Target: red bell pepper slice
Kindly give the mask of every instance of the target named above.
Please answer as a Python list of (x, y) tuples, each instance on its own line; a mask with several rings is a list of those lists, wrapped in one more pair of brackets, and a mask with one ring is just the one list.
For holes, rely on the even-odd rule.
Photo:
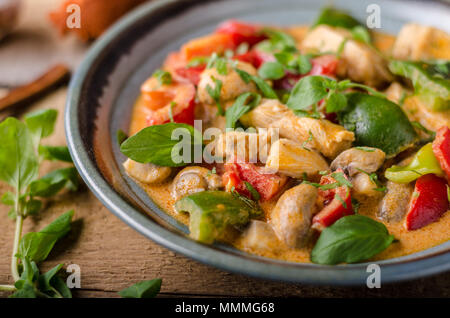
[(225, 172), (222, 178), (227, 191), (231, 191), (233, 187), (235, 191), (252, 199), (252, 196), (245, 183), (248, 182), (260, 195), (262, 201), (267, 201), (274, 197), (282, 188), (286, 183), (288, 179), (286, 176), (282, 176), (275, 174), (268, 174), (263, 171), (263, 167), (258, 167), (250, 163), (225, 163)]
[[(345, 216), (354, 214), (352, 206), (350, 190), (348, 186), (342, 185), (332, 189), (325, 190), (319, 189), (319, 200), (323, 202), (324, 208), (320, 212), (313, 217), (313, 223), (312, 227), (320, 231), (324, 228), (334, 224), (339, 219)], [(327, 175), (321, 177), (320, 185), (332, 184), (337, 182), (331, 175)], [(343, 173), (342, 169), (338, 169), (336, 173)]]
[(244, 54), (236, 55), (232, 58), (234, 59), (251, 64), (256, 68), (258, 69), (263, 63), (271, 61), (275, 61), (275, 57), (271, 54), (253, 49)]
[(201, 73), (205, 70), (206, 66), (207, 65), (198, 65), (200, 66), (185, 67), (179, 68), (175, 70), (175, 73), (180, 77), (186, 80), (195, 85), (198, 85), (200, 78)]
[(435, 139), (432, 145), (433, 151), (440, 164), (442, 169), (444, 170), (447, 175), (448, 180), (450, 180), (450, 130), (446, 125), (437, 130)]
[(237, 46), (244, 42), (249, 44), (250, 46), (254, 45), (267, 38), (267, 36), (262, 33), (262, 26), (258, 25), (246, 23), (234, 20), (228, 20), (219, 25), (216, 31), (217, 33), (228, 34), (231, 36), (233, 43)]
[(405, 226), (407, 230), (416, 230), (436, 221), (447, 211), (449, 210), (449, 202), (447, 192), (447, 182), (444, 178), (438, 177), (433, 174), (427, 174), (418, 178), (415, 185), (415, 189), (411, 198), (409, 210), (407, 213), (405, 221)]

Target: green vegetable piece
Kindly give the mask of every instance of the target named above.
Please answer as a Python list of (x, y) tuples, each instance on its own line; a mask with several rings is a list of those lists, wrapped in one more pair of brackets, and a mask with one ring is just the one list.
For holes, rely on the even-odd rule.
[(405, 166), (393, 166), (385, 171), (385, 177), (390, 180), (394, 182), (401, 183), (408, 183), (414, 181), (422, 175), (432, 173), (442, 177), (443, 172), (438, 161), (434, 155), (432, 147), (432, 143), (428, 143), (419, 150), (415, 155), (413, 159), (409, 165)]
[[(227, 109), (225, 114), (226, 120), (226, 128), (235, 128), (237, 123), (241, 117), (259, 104), (262, 97), (258, 94), (250, 92), (248, 92), (240, 95), (235, 101), (231, 107)], [(251, 98), (250, 102), (248, 103), (249, 98)]]
[(264, 79), (268, 79), (275, 80), (282, 78), (285, 74), (285, 72), (284, 68), (282, 64), (278, 62), (265, 62), (258, 70), (258, 75)]
[(79, 182), (77, 170), (73, 167), (56, 170), (51, 172), (39, 179), (34, 181), (30, 185), (30, 191), (31, 195), (35, 196), (44, 197), (49, 197), (54, 195), (58, 192), (65, 187), (72, 191), (77, 191)]
[(40, 145), (39, 148), (39, 154), (43, 159), (48, 160), (57, 160), (59, 161), (73, 163), (70, 153), (67, 146), (48, 146)]
[(313, 25), (313, 27), (324, 24), (325, 25), (329, 25), (335, 27), (340, 27), (348, 29), (352, 29), (357, 26), (363, 26), (360, 22), (344, 11), (339, 10), (332, 7), (325, 7), (321, 12), (317, 19)]
[(441, 73), (435, 71), (435, 66), (431, 64), (422, 62), (402, 61), (391, 61), (388, 68), (395, 74), (408, 78), (412, 81), (414, 88), (416, 94), (430, 110), (437, 111), (444, 111), (450, 109), (450, 81), (448, 78), (444, 78)]
[(354, 263), (366, 260), (386, 249), (394, 241), (394, 236), (390, 235), (385, 225), (370, 218), (362, 215), (351, 215), (342, 218), (323, 230), (318, 240), (311, 253), (311, 261), (318, 264), (323, 264), (332, 265), (342, 263)]
[(203, 191), (187, 196), (179, 200), (175, 204), (175, 208), (179, 213), (186, 212), (190, 214), (190, 223), (189, 228), (191, 237), (198, 241), (209, 244), (213, 243), (215, 239), (219, 238), (224, 232), (229, 225), (243, 225), (247, 223), (251, 216), (259, 214), (260, 211), (248, 201), (241, 199), (239, 195), (228, 192), (220, 191)]
[[(167, 166), (172, 167), (183, 166), (193, 162), (193, 158), (194, 152), (192, 148), (197, 145), (201, 146), (202, 142), (201, 133), (197, 131), (190, 125), (178, 123), (166, 123), (166, 124), (150, 126), (143, 129), (122, 143), (120, 149), (124, 155), (131, 159), (141, 163), (152, 163), (161, 166)], [(190, 150), (190, 158), (185, 163), (183, 156), (179, 153), (183, 149)], [(172, 141), (172, 134), (174, 136)]]
[(15, 188), (20, 192), (26, 188), (38, 175), (38, 159), (34, 149), (32, 135), (28, 127), (20, 121), (11, 117), (0, 123), (0, 136), (2, 136), (0, 144), (0, 179), (6, 182)]
[(321, 76), (306, 76), (299, 80), (293, 89), (287, 103), (288, 107), (294, 110), (307, 110), (311, 105), (315, 104), (327, 96), (328, 92), (326, 82), (331, 81)]
[(158, 69), (158, 70), (155, 71), (152, 76), (156, 78), (157, 78), (158, 81), (160, 85), (170, 85), (172, 82), (172, 78), (171, 73), (168, 72), (163, 70)]
[(348, 104), (346, 109), (338, 114), (339, 121), (346, 129), (354, 132), (356, 139), (355, 144), (358, 146), (365, 146), (378, 148), (384, 151), (387, 157), (392, 157), (411, 146), (417, 139), (417, 135), (413, 127), (400, 107), (387, 99), (358, 92), (347, 94), (347, 98)]
[(29, 259), (30, 261), (39, 262), (45, 260), (56, 242), (70, 231), (72, 218), (74, 213), (72, 210), (60, 216), (49, 225), (40, 231), (38, 232), (30, 232), (24, 235), (21, 240), (19, 246), (19, 254), (21, 259)]
[(152, 280), (142, 281), (131, 286), (119, 292), (119, 295), (124, 298), (154, 298), (160, 291), (162, 280), (160, 279), (154, 279)]
[(55, 124), (57, 118), (58, 112), (53, 109), (48, 109), (44, 110), (41, 110), (27, 114), (25, 117), (25, 122), (33, 135), (37, 138), (37, 144), (41, 138), (47, 137), (53, 133)]

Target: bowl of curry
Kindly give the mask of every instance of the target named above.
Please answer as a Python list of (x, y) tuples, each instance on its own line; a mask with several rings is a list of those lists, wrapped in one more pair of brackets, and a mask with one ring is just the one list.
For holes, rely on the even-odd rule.
[[(253, 6), (255, 1), (162, 1), (139, 8), (118, 23), (94, 45), (71, 84), (66, 114), (66, 131), (72, 156), (86, 183), (109, 209), (134, 228), (156, 242), (198, 260), (227, 270), (265, 278), (320, 284), (361, 284), (366, 282), (370, 264), (380, 266), (382, 282), (405, 280), (448, 270), (450, 227), (450, 37), (444, 21), (450, 15), (448, 7), (418, 4), (403, 11), (404, 2), (381, 2), (381, 7), (391, 6), (391, 11), (381, 14), (383, 28), (376, 28), (376, 15), (366, 21), (368, 3), (340, 2), (334, 7), (303, 1), (286, 1), (275, 4), (270, 1), (258, 1), (258, 11)], [(419, 15), (422, 8), (436, 17), (433, 27)]]

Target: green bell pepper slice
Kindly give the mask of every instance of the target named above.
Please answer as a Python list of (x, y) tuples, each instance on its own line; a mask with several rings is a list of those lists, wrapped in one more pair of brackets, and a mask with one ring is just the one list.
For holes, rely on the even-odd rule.
[(405, 166), (397, 166), (395, 165), (389, 168), (385, 172), (385, 176), (387, 179), (397, 183), (408, 183), (413, 181), (423, 175), (432, 173), (438, 176), (443, 176), (443, 172), (438, 161), (434, 155), (432, 147), (432, 143), (429, 143), (424, 146), (418, 151), (409, 165)]
[(260, 215), (262, 212), (254, 201), (240, 196), (239, 194), (222, 191), (203, 191), (186, 196), (179, 200), (175, 204), (175, 208), (178, 213), (185, 212), (190, 213), (190, 221), (189, 228), (191, 237), (196, 240), (208, 244), (212, 244), (215, 240), (223, 235), (227, 227), (231, 225), (234, 226), (244, 225), (249, 222), (250, 218)]
[[(430, 110), (435, 111), (444, 111), (450, 109), (450, 81), (447, 75), (437, 71), (436, 65), (423, 62), (401, 61), (395, 60), (390, 62), (389, 67), (392, 73), (408, 78), (412, 81), (414, 87), (415, 93)], [(443, 66), (447, 64), (439, 64)]]

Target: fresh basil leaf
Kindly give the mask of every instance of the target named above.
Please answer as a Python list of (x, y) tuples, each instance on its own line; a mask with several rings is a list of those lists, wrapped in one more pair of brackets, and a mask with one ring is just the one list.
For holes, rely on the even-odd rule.
[(323, 24), (328, 25), (335, 27), (340, 27), (348, 29), (351, 29), (362, 24), (357, 20), (344, 11), (336, 9), (332, 7), (325, 7), (321, 12), (317, 19), (313, 25), (313, 27)]
[(160, 84), (161, 85), (170, 85), (172, 82), (172, 78), (171, 73), (168, 72), (163, 70), (158, 69), (151, 75), (156, 78)]
[(51, 279), (50, 283), (53, 288), (64, 298), (72, 298), (72, 294), (70, 290), (67, 286), (65, 282), (60, 276), (56, 275)]
[(119, 292), (119, 295), (124, 298), (152, 298), (156, 297), (159, 292), (161, 287), (162, 281), (161, 279), (152, 279), (154, 280), (142, 281), (131, 286)]
[(35, 112), (29, 113), (24, 117), (26, 125), (27, 125), (31, 132), (37, 139), (38, 142), (42, 138), (47, 137), (53, 133), (55, 124), (57, 118), (58, 112), (53, 109), (47, 109), (45, 110), (40, 110)]
[(270, 86), (270, 85), (265, 82), (264, 80), (256, 76), (251, 76), (252, 80), (265, 97), (271, 99), (278, 99), (278, 96)]
[(15, 200), (16, 200), (15, 196), (12, 192), (8, 191), (2, 195), (1, 200), (2, 203), (9, 206), (13, 206), (15, 204)]
[(326, 83), (331, 80), (321, 76), (307, 76), (300, 79), (297, 83), (293, 89), (290, 97), (286, 105), (291, 109), (296, 110), (307, 110), (311, 105), (315, 104), (326, 97), (328, 93)]
[(35, 153), (32, 137), (29, 129), (25, 124), (14, 118), (10, 117), (0, 123), (0, 136), (2, 136), (0, 144), (0, 179), (6, 182), (15, 188), (20, 192), (28, 186), (38, 175), (38, 159)]
[(199, 57), (195, 57), (190, 60), (187, 64), (187, 67), (195, 67), (207, 64), (210, 58), (211, 57), (205, 56), (201, 56)]
[(335, 92), (330, 94), (326, 100), (326, 109), (327, 113), (333, 113), (341, 111), (345, 109), (347, 105), (347, 100), (344, 94)]
[(282, 64), (278, 62), (266, 62), (258, 69), (258, 73), (261, 78), (266, 79), (276, 80), (281, 78), (285, 76), (285, 72), (284, 68)]
[(366, 260), (386, 249), (394, 240), (394, 236), (390, 235), (385, 225), (368, 217), (360, 215), (352, 215), (341, 218), (332, 225), (323, 230), (318, 240), (311, 253), (311, 261), (318, 264), (323, 264), (332, 265), (342, 263), (354, 263)]
[[(178, 123), (166, 123), (166, 124), (150, 126), (143, 129), (123, 142), (120, 148), (121, 152), (126, 156), (131, 159), (141, 163), (152, 163), (161, 166), (168, 166), (172, 167), (183, 166), (192, 162), (193, 151), (192, 147), (198, 145), (202, 145), (201, 133), (197, 131), (190, 125)], [(190, 162), (174, 162), (172, 155), (173, 151), (189, 148), (191, 146), (191, 155)], [(173, 134), (178, 133), (176, 132), (183, 133), (180, 137)], [(175, 135), (173, 140), (172, 135)]]
[(212, 78), (215, 83), (215, 85), (213, 89), (209, 84), (206, 87), (206, 89), (208, 93), (215, 102), (218, 109), (219, 115), (223, 116), (224, 114), (224, 110), (220, 102), (221, 91), (222, 87), (223, 84), (221, 80), (213, 78)]
[[(233, 105), (226, 110), (225, 118), (226, 116), (226, 128), (235, 128), (237, 123), (241, 117), (255, 107), (260, 104), (261, 96), (258, 94), (249, 92), (240, 95), (235, 101)], [(251, 98), (250, 103), (246, 102)]]
[(298, 60), (298, 69), (299, 73), (303, 75), (306, 74), (311, 71), (312, 67), (311, 60), (310, 62), (310, 57), (306, 55), (299, 55)]
[(252, 79), (252, 76), (248, 73), (244, 71), (237, 68), (235, 70), (241, 78), (246, 84), (250, 83)]
[(268, 40), (262, 41), (257, 47), (265, 51), (274, 52), (289, 51), (293, 52), (297, 51), (295, 39), (290, 35), (284, 32), (277, 30), (270, 29), (266, 29), (262, 31), (270, 38)]
[(39, 289), (43, 291), (51, 291), (52, 287), (51, 285), (51, 281), (60, 270), (61, 269), (63, 265), (59, 264), (54, 267), (44, 274), (40, 275), (38, 279)]
[(60, 216), (49, 225), (40, 231), (38, 232), (30, 232), (24, 235), (21, 240), (19, 246), (19, 255), (22, 260), (27, 259), (31, 261), (38, 262), (45, 260), (56, 242), (70, 231), (72, 218), (74, 213), (72, 210)]
[(35, 289), (33, 285), (27, 282), (25, 283), (24, 283), (22, 287), (16, 291), (16, 292), (9, 296), (9, 298), (37, 298), (37, 295)]
[(357, 41), (369, 44), (371, 43), (371, 39), (369, 31), (364, 27), (362, 26), (355, 26), (351, 31), (353, 38)]
[(26, 216), (30, 215), (34, 215), (38, 213), (41, 210), (42, 206), (42, 201), (34, 199), (30, 199), (32, 200), (27, 201), (25, 205), (25, 209), (24, 214)]
[(42, 158), (46, 160), (55, 160), (72, 163), (73, 162), (70, 153), (67, 146), (46, 146), (40, 145), (39, 148), (39, 153)]
[(119, 129), (116, 134), (116, 139), (119, 146), (128, 138), (128, 136), (123, 130)]
[(51, 172), (39, 179), (34, 181), (30, 185), (30, 191), (31, 195), (35, 196), (44, 197), (49, 197), (54, 195), (58, 192), (65, 187), (72, 191), (77, 191), (79, 182), (77, 170), (73, 167), (55, 170)]
[(260, 195), (259, 193), (249, 182), (245, 181), (244, 183), (247, 189), (250, 193), (254, 201), (259, 201), (260, 197)]
[(341, 186), (344, 185), (350, 187), (350, 188), (353, 187), (352, 183), (346, 178), (342, 172), (336, 172), (331, 174), (332, 178), (336, 180)]

